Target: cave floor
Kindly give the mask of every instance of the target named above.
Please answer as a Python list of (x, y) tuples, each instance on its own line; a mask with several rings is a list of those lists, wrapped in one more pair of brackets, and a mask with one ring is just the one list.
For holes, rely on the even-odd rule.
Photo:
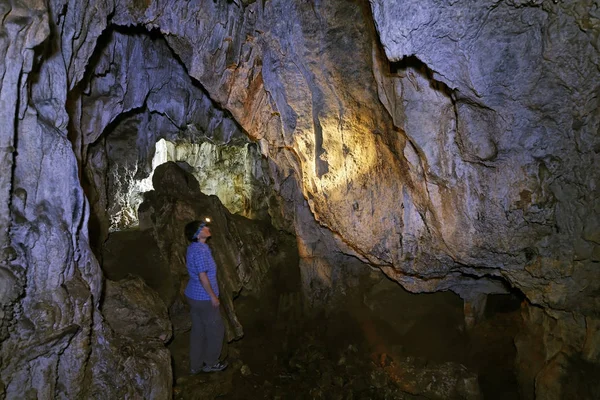
[[(368, 308), (363, 301), (350, 302), (333, 313), (305, 317), (291, 295), (272, 308), (263, 300), (247, 297), (236, 300), (236, 306), (245, 334), (243, 338), (226, 346), (230, 367), (223, 372), (188, 376), (187, 335), (176, 337), (169, 347), (173, 355), (175, 399), (422, 399), (433, 397), (420, 383), (408, 378), (411, 370), (450, 363), (463, 365), (478, 375), (478, 382), (484, 399), (519, 399), (519, 394), (513, 370), (516, 351), (513, 342), (521, 321), (518, 305), (514, 300), (488, 300), (487, 318), (467, 333), (463, 324), (461, 301), (448, 292), (429, 295), (410, 295), (404, 299), (403, 306), (386, 306), (380, 301)], [(386, 321), (399, 321), (396, 325)], [(450, 393), (444, 398), (453, 398)]]

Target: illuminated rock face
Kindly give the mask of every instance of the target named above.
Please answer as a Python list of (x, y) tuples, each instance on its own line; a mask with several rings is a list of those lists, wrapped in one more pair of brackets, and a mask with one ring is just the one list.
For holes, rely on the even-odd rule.
[[(599, 287), (585, 283), (594, 274), (599, 242), (585, 232), (598, 230), (598, 210), (594, 200), (599, 177), (595, 171), (584, 166), (598, 163), (598, 85), (589, 85), (589, 79), (597, 80), (599, 56), (593, 33), (579, 28), (588, 23), (586, 5), (567, 6), (545, 2), (540, 6), (517, 8), (509, 4), (493, 7), (491, 2), (479, 2), (466, 12), (462, 8), (430, 1), (410, 5), (397, 1), (373, 1), (374, 16), (387, 58), (395, 63), (411, 55), (424, 63), (421, 68), (410, 66), (382, 81), (386, 93), (402, 93), (400, 98), (382, 95), (382, 101), (414, 145), (420, 161), (425, 166), (422, 176), (428, 183), (433, 219), (440, 222), (439, 238), (446, 244), (452, 258), (466, 265), (487, 267), (521, 289), (532, 302), (558, 309), (575, 309), (588, 315), (599, 307), (594, 293)], [(434, 113), (425, 115), (423, 108), (432, 104)], [(564, 86), (559, 82), (570, 82), (571, 88)]]
[[(2, 357), (18, 350), (25, 331), (47, 357), (26, 373), (27, 358), (2, 365), (2, 386), (8, 394), (44, 375), (48, 393), (80, 393), (85, 372), (68, 375), (65, 370), (79, 371), (93, 348), (91, 360), (99, 360), (110, 345), (92, 346), (110, 336), (96, 314), (102, 278), (87, 244), (86, 219), (89, 214), (78, 180), (78, 165), (82, 167), (86, 188), (103, 188), (108, 156), (92, 148), (111, 124), (124, 128), (127, 120), (136, 118), (136, 164), (145, 178), (157, 138), (198, 142), (214, 134), (224, 143), (248, 133), (267, 158), (276, 200), (268, 210), (274, 223), (297, 234), (304, 285), (324, 300), (336, 287), (346, 263), (357, 258), (376, 266), (411, 291), (454, 290), (471, 303), (486, 293), (505, 291), (505, 281), (522, 291), (530, 302), (543, 308), (543, 315), (524, 309), (531, 324), (543, 321), (544, 357), (537, 393), (546, 393), (553, 374), (566, 369), (563, 357), (579, 357), (586, 362), (598, 362), (600, 342), (597, 332), (599, 310), (600, 212), (597, 169), (600, 147), (598, 19), (590, 2), (446, 2), (423, 1), (319, 2), (272, 0), (264, 2), (88, 2), (75, 4), (28, 1), (26, 8), (0, 6), (5, 39), (0, 46), (5, 55), (0, 108), (8, 129), (2, 133), (1, 155), (16, 167), (0, 178), (2, 269), (2, 321)], [(162, 37), (204, 92), (191, 88), (174, 57), (158, 57), (150, 45)], [(88, 191), (92, 217), (110, 208), (104, 192)], [(135, 25), (143, 32), (102, 36), (109, 20), (122, 32)], [(92, 221), (97, 232), (108, 232), (109, 220)], [(42, 43), (45, 52), (32, 50)]]
[[(452, 258), (461, 263), (503, 278), (522, 291), (531, 303), (542, 306), (544, 310), (523, 308), (527, 328), (518, 339), (520, 384), (525, 398), (594, 397), (593, 391), (576, 395), (576, 389), (587, 386), (580, 381), (561, 386), (559, 376), (577, 376), (586, 363), (598, 363), (599, 338), (595, 328), (598, 323), (598, 256), (600, 242), (589, 233), (599, 231), (598, 184), (600, 180), (597, 169), (587, 167), (600, 163), (600, 105), (597, 94), (599, 73), (598, 17), (592, 17), (591, 5), (544, 2), (519, 8), (507, 3), (492, 7), (490, 2), (475, 2), (466, 13), (461, 7), (429, 1), (410, 4), (398, 1), (372, 1), (374, 18), (387, 58), (401, 67), (396, 74), (382, 80), (381, 100), (415, 147), (427, 182), (434, 216), (441, 226), (437, 236), (446, 244)], [(420, 61), (404, 67), (401, 62), (409, 56)]]
[(217, 195), (230, 211), (252, 218), (266, 218), (269, 196), (265, 162), (255, 144), (251, 143), (235, 121), (224, 112), (215, 108), (208, 96), (189, 76), (182, 65), (175, 59), (164, 39), (155, 35), (123, 32), (119, 30), (111, 29), (103, 34), (82, 86), (82, 93), (74, 92), (72, 102), (80, 104), (81, 110), (72, 124), (82, 145), (82, 157), (86, 179), (86, 191), (92, 199), (93, 221), (102, 241), (109, 231), (138, 226), (137, 208), (142, 200), (142, 193), (152, 189), (152, 171), (157, 165), (170, 161), (185, 162), (197, 178), (204, 193)]

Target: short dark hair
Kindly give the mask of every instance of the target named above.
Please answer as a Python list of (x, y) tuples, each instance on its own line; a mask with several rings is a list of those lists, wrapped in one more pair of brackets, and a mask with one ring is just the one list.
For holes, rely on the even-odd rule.
[(202, 223), (201, 221), (196, 220), (186, 224), (186, 225), (184, 229), (185, 235), (188, 241), (193, 242), (197, 241), (196, 234), (199, 228)]

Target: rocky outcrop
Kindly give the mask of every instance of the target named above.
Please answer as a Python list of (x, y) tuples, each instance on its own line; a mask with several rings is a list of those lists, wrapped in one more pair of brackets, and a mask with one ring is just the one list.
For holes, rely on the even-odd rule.
[(572, 398), (596, 398), (600, 393), (600, 386), (595, 378), (600, 371), (598, 361), (600, 345), (600, 332), (597, 318), (584, 317), (576, 313), (544, 309), (523, 305), (522, 312), (525, 327), (515, 340), (518, 352), (517, 369), (522, 397), (527, 398), (557, 399)]
[(150, 339), (159, 340), (166, 343), (172, 336), (172, 328), (166, 305), (154, 290), (147, 286), (140, 277), (131, 277), (118, 281), (106, 280), (104, 300), (102, 306), (102, 312), (107, 323), (114, 332), (140, 342)]
[[(258, 294), (266, 281), (268, 273), (276, 259), (271, 257), (274, 251), (285, 252), (284, 248), (277, 248), (280, 234), (269, 224), (262, 221), (256, 221), (232, 214), (224, 207), (216, 196), (207, 196), (200, 191), (197, 180), (190, 174), (171, 161), (156, 168), (153, 178), (154, 191), (147, 192), (139, 210), (142, 220), (150, 222), (141, 227), (151, 232), (164, 263), (156, 263), (148, 267), (165, 266), (168, 270), (159, 272), (163, 277), (166, 272), (175, 288), (175, 293), (168, 304), (171, 308), (171, 318), (181, 322), (173, 328), (182, 331), (189, 329), (189, 318), (181, 318), (180, 313), (186, 313), (181, 304), (184, 300), (183, 292), (188, 282), (188, 275), (185, 263), (185, 251), (189, 243), (183, 234), (185, 225), (194, 220), (201, 220), (210, 216), (212, 236), (209, 242), (216, 262), (219, 267), (220, 300), (225, 314), (227, 340), (240, 339), (243, 335), (243, 328), (238, 319), (233, 302), (234, 298), (243, 290), (249, 293)], [(138, 232), (137, 237), (142, 236), (144, 232)]]
[[(104, 293), (101, 310), (107, 324), (112, 329), (111, 355), (94, 360), (92, 369), (98, 374), (109, 377), (116, 373), (122, 374), (115, 389), (110, 392), (123, 397), (162, 398), (170, 398), (172, 385), (171, 356), (165, 345), (172, 337), (172, 326), (166, 305), (156, 292), (146, 285), (140, 277), (128, 277), (117, 282), (109, 280), (105, 280)], [(96, 397), (108, 388), (99, 385), (91, 390), (91, 397)], [(111, 369), (111, 363), (118, 365), (117, 370)], [(99, 390), (95, 395), (94, 390)]]
[(71, 92), (72, 101), (79, 109), (73, 125), (82, 146), (82, 157), (86, 180), (86, 191), (92, 199), (94, 230), (99, 232), (98, 242), (104, 241), (108, 232), (138, 226), (137, 208), (142, 201), (143, 193), (152, 189), (152, 172), (156, 166), (168, 161), (184, 163), (197, 178), (204, 193), (217, 195), (230, 211), (253, 218), (266, 218), (269, 194), (265, 164), (256, 145), (250, 142), (237, 123), (225, 112), (215, 107), (208, 96), (187, 73), (160, 35), (150, 32), (128, 32), (110, 27), (102, 36), (80, 90)]
[[(119, 351), (118, 341), (104, 322), (99, 309), (102, 287), (102, 272), (89, 247), (87, 233), (87, 220), (89, 209), (80, 184), (77, 163), (67, 131), (68, 116), (64, 107), (68, 89), (66, 68), (63, 57), (68, 49), (60, 47), (60, 37), (50, 35), (55, 26), (43, 1), (5, 3), (1, 6), (3, 18), (1, 48), (4, 55), (2, 66), (2, 114), (7, 116), (2, 134), (4, 158), (9, 153), (8, 173), (2, 175), (2, 220), (10, 223), (2, 224), (2, 288), (0, 395), (7, 398), (73, 398), (143, 396), (152, 393), (168, 397), (170, 393), (170, 360), (165, 348), (160, 351), (130, 352), (125, 359)], [(162, 377), (162, 381), (148, 388), (141, 372), (147, 367)], [(43, 63), (34, 63), (41, 58)]]
[(457, 398), (468, 399), (483, 399), (477, 380), (477, 375), (469, 371), (466, 367), (449, 362), (437, 365), (423, 365), (423, 360), (417, 360), (410, 357), (393, 362), (383, 369), (392, 377), (392, 380), (396, 380), (403, 391), (415, 395), (420, 395), (426, 398), (439, 399)]
[[(66, 392), (67, 397), (71, 397), (74, 392), (81, 398), (153, 398), (168, 399), (172, 397), (172, 377), (170, 352), (161, 341), (144, 339), (140, 341), (119, 335), (107, 330), (106, 335), (97, 337), (91, 344), (94, 349), (87, 362), (87, 372), (85, 378), (80, 384), (82, 388), (76, 387)], [(52, 391), (49, 390), (40, 397), (53, 398)], [(62, 375), (69, 376), (73, 371), (61, 371)]]

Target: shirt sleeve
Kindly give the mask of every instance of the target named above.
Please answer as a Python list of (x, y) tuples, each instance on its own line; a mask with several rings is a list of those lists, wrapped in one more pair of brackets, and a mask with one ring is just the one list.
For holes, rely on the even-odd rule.
[(210, 256), (208, 249), (202, 249), (199, 253), (198, 267), (199, 271), (197, 272), (208, 272), (210, 268), (209, 256)]

